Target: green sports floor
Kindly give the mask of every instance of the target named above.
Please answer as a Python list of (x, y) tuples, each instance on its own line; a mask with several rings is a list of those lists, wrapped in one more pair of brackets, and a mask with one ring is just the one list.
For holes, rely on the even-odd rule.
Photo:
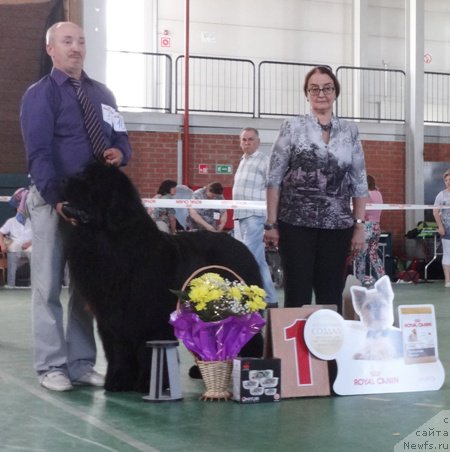
[[(250, 405), (241, 405), (235, 402), (203, 402), (198, 399), (203, 389), (203, 381), (191, 380), (186, 373), (193, 362), (191, 356), (180, 346), (183, 400), (179, 402), (147, 403), (136, 393), (105, 393), (101, 388), (79, 387), (72, 391), (63, 393), (50, 392), (40, 387), (32, 368), (30, 322), (30, 291), (26, 289), (0, 289), (0, 451), (80, 452), (121, 451), (197, 451), (202, 452), (241, 451), (312, 451), (329, 452), (352, 451), (379, 452), (394, 451), (395, 445), (443, 410), (450, 410), (450, 289), (444, 289), (442, 280), (414, 285), (393, 285), (396, 305), (432, 303), (436, 309), (440, 358), (448, 375), (440, 391), (358, 396), (339, 396), (285, 399), (278, 403)], [(440, 438), (442, 446), (427, 450), (450, 450), (449, 428), (447, 423), (447, 435)], [(419, 450), (427, 438), (416, 437), (417, 443), (398, 450)], [(106, 364), (99, 344), (98, 370), (105, 371)]]

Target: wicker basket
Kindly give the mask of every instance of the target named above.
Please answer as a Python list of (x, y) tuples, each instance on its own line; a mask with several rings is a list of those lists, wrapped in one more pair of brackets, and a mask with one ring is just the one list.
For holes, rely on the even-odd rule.
[[(206, 391), (201, 395), (201, 400), (227, 400), (231, 399), (232, 394), (228, 389), (230, 385), (232, 369), (233, 364), (232, 360), (218, 361), (205, 361), (199, 360), (196, 356), (196, 363), (199, 369), (206, 388)], [(183, 284), (182, 288), (183, 292), (187, 287), (191, 280), (198, 276), (202, 273), (217, 270), (225, 271), (244, 284), (246, 283), (240, 276), (228, 267), (217, 265), (208, 266), (202, 267), (193, 272), (187, 280)], [(181, 309), (180, 301), (179, 299), (177, 309)]]
[(201, 400), (227, 400), (231, 399), (232, 394), (228, 389), (230, 385), (232, 369), (233, 364), (231, 360), (221, 361), (203, 361), (197, 360), (197, 364), (201, 373), (206, 389), (206, 391), (201, 395)]

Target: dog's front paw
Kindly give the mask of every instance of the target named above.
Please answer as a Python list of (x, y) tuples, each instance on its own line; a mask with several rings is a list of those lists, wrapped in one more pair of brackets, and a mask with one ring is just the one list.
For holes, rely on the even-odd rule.
[(134, 379), (127, 375), (118, 373), (120, 372), (116, 372), (113, 374), (107, 374), (104, 387), (106, 391), (115, 392), (122, 392), (135, 391), (135, 384)]

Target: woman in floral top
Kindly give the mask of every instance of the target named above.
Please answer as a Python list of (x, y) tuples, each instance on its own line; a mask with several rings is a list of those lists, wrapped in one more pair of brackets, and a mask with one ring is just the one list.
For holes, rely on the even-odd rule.
[[(172, 233), (172, 234), (176, 232), (176, 223), (175, 208), (159, 208), (149, 209), (148, 212), (157, 225), (160, 230), (167, 233)], [(173, 199), (176, 192), (177, 181), (172, 180), (164, 180), (160, 185), (157, 193), (153, 198), (166, 199)]]
[(433, 214), (438, 227), (438, 231), (441, 238), (442, 248), (443, 249), (442, 264), (445, 280), (445, 287), (450, 288), (450, 209), (446, 208), (441, 208), (441, 206), (446, 206), (450, 205), (450, 168), (443, 173), (443, 180), (446, 188), (436, 196), (434, 205), (436, 206), (433, 210)]
[(304, 92), (311, 105), (311, 114), (286, 119), (283, 123), (272, 149), (267, 195), (267, 223), (265, 227), (265, 243), (279, 247), (284, 273), (285, 308), (311, 304), (314, 290), (316, 304), (335, 304), (341, 310), (345, 273), (346, 259), (349, 252), (359, 253), (364, 244), (364, 226), (365, 204), (368, 194), (364, 156), (356, 125), (345, 121), (333, 115), (333, 105), (340, 92), (340, 86), (336, 77), (328, 67), (316, 67), (305, 76)]

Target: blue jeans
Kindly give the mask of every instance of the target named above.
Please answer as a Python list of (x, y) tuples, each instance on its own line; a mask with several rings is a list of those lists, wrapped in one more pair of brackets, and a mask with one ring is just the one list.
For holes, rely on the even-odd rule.
[(34, 355), (34, 366), (37, 373), (41, 378), (46, 374), (55, 370), (61, 370), (72, 380), (76, 380), (93, 368), (96, 358), (96, 348), (93, 327), (93, 316), (86, 308), (84, 301), (71, 284), (69, 288), (69, 300), (66, 329), (64, 328), (63, 313), (60, 296), (65, 263), (62, 240), (59, 228), (60, 219), (55, 209), (43, 200), (36, 188), (32, 185), (27, 200), (27, 207), (30, 213), (32, 228), (32, 247), (31, 270), (32, 296), (32, 320)]
[(277, 296), (265, 255), (265, 245), (263, 241), (265, 216), (251, 216), (243, 219), (238, 219), (241, 237), (240, 240), (247, 246), (254, 256), (258, 264), (263, 282), (263, 287), (266, 292), (266, 303), (277, 303)]
[(8, 251), (7, 256), (7, 282), (8, 286), (13, 287), (16, 285), (16, 275), (19, 264), (22, 257), (26, 257), (30, 263), (31, 252), (26, 250), (18, 251)]

